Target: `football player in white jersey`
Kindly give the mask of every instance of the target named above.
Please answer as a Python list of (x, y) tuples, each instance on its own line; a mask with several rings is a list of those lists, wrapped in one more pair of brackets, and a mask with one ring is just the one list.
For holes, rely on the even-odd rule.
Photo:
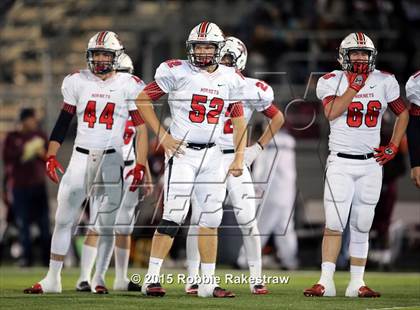
[[(400, 88), (394, 75), (375, 69), (377, 50), (369, 37), (359, 32), (348, 35), (340, 44), (338, 61), (343, 68), (325, 75), (319, 79), (316, 90), (318, 98), (323, 102), (325, 115), (330, 123), (329, 148), (330, 154), (327, 160), (324, 193), (324, 206), (326, 222), (322, 247), (322, 273), (318, 283), (304, 291), (304, 296), (336, 296), (336, 291), (333, 277), (335, 270), (335, 265), (340, 248), (342, 232), (349, 219), (350, 235), (350, 246), (349, 244), (351, 278), (345, 293), (346, 297), (380, 297), (379, 293), (366, 286), (363, 279), (368, 249), (369, 231), (371, 227), (382, 184), (382, 166), (392, 159), (398, 151), (398, 147), (405, 133), (408, 121), (408, 112), (403, 101), (400, 97)], [(382, 115), (388, 106), (397, 116), (392, 137), (388, 145), (379, 147)]]
[[(127, 274), (129, 259), (131, 239), (131, 235), (135, 222), (134, 211), (138, 203), (139, 195), (139, 190), (130, 191), (130, 186), (132, 179), (131, 177), (124, 180), (124, 186), (123, 195), (120, 208), (115, 225), (115, 235), (116, 233), (114, 254), (115, 258), (115, 277), (113, 289), (123, 291), (140, 291), (140, 286), (128, 279)], [(147, 158), (148, 146), (148, 141), (147, 128), (145, 124), (139, 125), (137, 131), (131, 116), (126, 122), (124, 134), (124, 144), (122, 148), (124, 163), (124, 171), (123, 175), (127, 175), (135, 166), (136, 160), (138, 156), (140, 162)], [(97, 235), (93, 230), (89, 230), (83, 245), (80, 262), (81, 272), (76, 285), (76, 290), (82, 292), (91, 291), (90, 281), (91, 273), (97, 254)], [(133, 75), (134, 69), (130, 57), (124, 53), (119, 56), (117, 72), (125, 72)], [(90, 224), (94, 224), (101, 199), (91, 199), (90, 210)], [(149, 169), (146, 169), (145, 182), (145, 195), (150, 192), (151, 177)]]
[[(274, 96), (272, 88), (263, 81), (253, 78), (245, 77), (246, 86), (243, 103), (245, 120), (249, 122), (254, 111), (261, 112), (271, 120), (264, 133), (254, 145), (246, 148), (245, 155), (245, 161), (246, 165), (240, 177), (229, 176), (226, 181), (228, 194), (233, 205), (235, 216), (243, 235), (244, 245), (251, 277), (250, 286), (252, 294), (267, 294), (268, 290), (262, 281), (261, 268), (261, 241), (256, 219), (255, 193), (252, 179), (248, 168), (274, 135), (281, 127), (284, 122), (283, 115), (274, 104)], [(221, 52), (222, 59), (221, 63), (241, 71), (245, 69), (247, 58), (247, 49), (242, 41), (234, 37), (226, 37), (226, 43)], [(194, 278), (198, 275), (200, 258), (197, 241), (198, 232), (196, 208), (193, 208), (192, 218), (187, 240), (187, 265), (190, 278)], [(227, 111), (222, 133), (216, 143), (221, 147), (223, 155), (223, 166), (226, 174), (235, 155), (232, 126), (231, 120)], [(195, 284), (186, 284), (186, 290), (187, 294), (196, 294), (199, 286)]]
[[(123, 134), (126, 121), (130, 115), (136, 127), (143, 123), (136, 107), (134, 99), (144, 87), (141, 80), (127, 73), (116, 73), (118, 58), (123, 51), (123, 47), (117, 35), (109, 31), (103, 31), (98, 33), (89, 40), (86, 55), (89, 69), (79, 71), (69, 75), (65, 78), (62, 85), (63, 107), (51, 135), (47, 153), (46, 168), (47, 175), (57, 184), (59, 181), (57, 170), (64, 174), (59, 186), (58, 195), (58, 206), (55, 219), (55, 227), (52, 239), (49, 271), (44, 279), (24, 291), (26, 293), (58, 293), (62, 292), (61, 281), (61, 272), (64, 258), (70, 246), (72, 227), (78, 219), (80, 207), (85, 198), (94, 195), (102, 196), (102, 204), (97, 217), (95, 230), (100, 236), (98, 244), (98, 259), (96, 263), (96, 270), (92, 283), (92, 292), (97, 293), (107, 293), (104, 278), (112, 253), (114, 239), (113, 229), (122, 194), (121, 188), (123, 165), (123, 157), (121, 148), (123, 144)], [(64, 139), (71, 120), (77, 114), (77, 132), (72, 155), (66, 173), (55, 157)], [(138, 162), (130, 174), (134, 174), (132, 185), (134, 189), (143, 179), (145, 162)]]
[(408, 99), (411, 103), (409, 124), (407, 130), (407, 137), (409, 149), (411, 168), (411, 177), (415, 185), (420, 189), (420, 70), (410, 77), (406, 84), (406, 94)]
[[(276, 250), (276, 258), (280, 259), (281, 267), (287, 270), (294, 270), (298, 268), (298, 242), (296, 232), (294, 226), (294, 208), (296, 196), (296, 159), (295, 148), (296, 140), (285, 130), (280, 130), (265, 148), (261, 155), (256, 159), (253, 166), (252, 175), (255, 185), (257, 197), (261, 197), (261, 202), (258, 208), (258, 215), (257, 220), (261, 238), (261, 245), (264, 249), (272, 234)], [(238, 266), (244, 266), (244, 260), (242, 248), (238, 260)]]
[[(214, 276), (217, 251), (217, 228), (221, 222), (223, 212), (222, 207), (225, 191), (224, 180), (226, 176), (221, 165), (222, 154), (215, 142), (221, 132), (222, 118), (229, 106), (234, 133), (234, 146), (237, 151), (230, 166), (230, 174), (237, 176), (241, 175), (243, 167), (243, 156), (246, 140), (246, 124), (243, 115), (242, 99), (244, 95), (245, 81), (242, 75), (233, 69), (219, 64), (221, 50), (225, 43), (223, 33), (215, 23), (202, 22), (192, 30), (186, 43), (189, 60), (170, 60), (161, 64), (156, 71), (155, 81), (147, 85), (144, 91), (139, 95), (137, 104), (144, 120), (158, 136), (167, 154), (165, 174), (164, 199), (164, 210), (162, 219), (153, 238), (149, 268), (142, 286), (143, 293), (148, 295), (162, 296), (166, 293), (159, 283), (161, 265), (169, 250), (180, 226), (187, 216), (192, 195), (195, 202), (193, 206), (199, 215), (199, 236), (198, 245), (200, 253), (203, 284), (199, 286), (198, 297), (234, 297), (233, 293), (220, 288)], [(166, 93), (170, 94), (168, 101), (170, 107), (172, 122), (168, 132), (162, 127), (153, 110), (151, 100), (156, 100)]]

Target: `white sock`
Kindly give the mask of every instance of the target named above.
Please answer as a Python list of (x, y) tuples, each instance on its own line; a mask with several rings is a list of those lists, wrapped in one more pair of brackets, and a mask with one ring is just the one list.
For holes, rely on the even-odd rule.
[(261, 260), (257, 260), (259, 261), (249, 261), (248, 264), (249, 264), (250, 276), (255, 282), (255, 284), (262, 284), (262, 280), (261, 275), (262, 264)]
[(87, 281), (90, 283), (91, 274), (93, 266), (95, 262), (97, 253), (97, 249), (96, 247), (85, 244), (83, 244), (80, 263), (81, 271), (80, 276), (78, 282), (79, 283), (83, 281)]
[(193, 278), (192, 284), (196, 282), (195, 279), (198, 279), (199, 274), (200, 262), (201, 261), (189, 260), (187, 262), (188, 278), (189, 276), (192, 280)]
[(119, 282), (128, 282), (129, 280), (127, 276), (127, 274), (129, 259), (130, 249), (121, 248), (119, 247), (115, 247), (115, 280)]
[(350, 282), (360, 283), (362, 287), (364, 284), (363, 278), (364, 276), (365, 266), (359, 266), (351, 265), (350, 268), (351, 279)]
[(154, 283), (159, 282), (159, 279), (160, 271), (163, 261), (163, 259), (152, 257), (150, 257), (149, 261), (149, 265), (147, 274), (149, 277), (150, 283)]
[(245, 250), (248, 263), (248, 265), (250, 261), (255, 262), (261, 260), (261, 248), (262, 250), (261, 244), (260, 235), (256, 221), (254, 221), (251, 226), (246, 226), (240, 227), (242, 232), (243, 242)]
[(214, 263), (201, 263), (201, 270), (203, 275), (207, 275), (212, 276), (215, 274), (215, 268), (216, 264)]
[(215, 272), (215, 268), (216, 264), (214, 263), (201, 263), (202, 279), (202, 281), (206, 284), (208, 284), (213, 287), (217, 286), (214, 276)]
[(112, 255), (114, 244), (115, 235), (100, 235), (98, 242), (98, 252), (94, 277), (95, 285), (105, 285), (105, 274), (108, 269)]
[(322, 270), (321, 277), (318, 283), (324, 285), (329, 282), (333, 281), (333, 278), (336, 266), (334, 263), (330, 262), (323, 262), (321, 266)]
[(50, 259), (49, 268), (47, 275), (45, 279), (48, 280), (61, 282), (61, 272), (63, 265), (63, 261), (59, 261)]

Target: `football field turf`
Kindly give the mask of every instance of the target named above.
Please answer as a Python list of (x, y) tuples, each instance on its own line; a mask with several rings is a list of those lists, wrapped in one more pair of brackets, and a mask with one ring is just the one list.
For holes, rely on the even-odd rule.
[[(40, 279), (44, 276), (46, 269), (42, 268), (21, 269), (14, 267), (6, 267), (2, 266), (0, 284), (0, 309), (146, 309), (220, 309), (224, 308), (235, 309), (350, 309), (420, 309), (420, 273), (367, 273), (366, 280), (368, 285), (382, 293), (382, 298), (372, 299), (344, 298), (344, 292), (349, 276), (349, 272), (336, 272), (337, 297), (331, 298), (308, 298), (303, 296), (302, 290), (311, 285), (319, 278), (319, 272), (309, 271), (286, 272), (282, 271), (264, 273), (268, 276), (289, 276), (289, 284), (269, 284), (270, 294), (266, 295), (254, 296), (250, 294), (249, 286), (245, 284), (224, 284), (225, 274), (239, 275), (242, 273), (227, 269), (220, 270), (218, 274), (222, 280), (222, 286), (233, 290), (236, 294), (236, 298), (227, 299), (201, 298), (186, 295), (183, 290), (184, 284), (167, 284), (163, 285), (167, 290), (166, 296), (162, 298), (156, 297), (145, 297), (136, 292), (115, 292), (111, 291), (109, 295), (96, 295), (89, 293), (78, 293), (73, 289), (78, 276), (78, 269), (68, 268), (63, 271), (63, 294), (27, 295), (23, 294), (22, 290)], [(107, 277), (108, 286), (112, 289), (113, 273), (112, 268)], [(130, 274), (136, 272), (143, 276), (146, 270), (131, 269)], [(164, 270), (168, 274), (172, 273), (176, 282), (178, 277), (176, 271), (170, 270)]]

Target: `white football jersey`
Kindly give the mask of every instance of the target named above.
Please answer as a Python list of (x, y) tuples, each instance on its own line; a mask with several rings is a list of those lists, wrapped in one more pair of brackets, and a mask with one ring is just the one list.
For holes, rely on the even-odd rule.
[(172, 122), (170, 126), (170, 133), (176, 139), (183, 140), (194, 143), (207, 143), (214, 142), (221, 133), (220, 127), (223, 123), (222, 119), (229, 105), (234, 102), (243, 101), (244, 96), (245, 80), (243, 76), (232, 68), (220, 64), (213, 74), (192, 65), (186, 60), (169, 60), (161, 64), (156, 71), (155, 80), (158, 85), (164, 93), (169, 93), (168, 101), (170, 108), (172, 118)]
[[(343, 114), (330, 122), (329, 149), (333, 154), (339, 152), (354, 155), (372, 153), (373, 149), (378, 147), (380, 142), (380, 130), (382, 117), (389, 103), (400, 97), (400, 88), (396, 79), (392, 74), (377, 70), (375, 70), (369, 74), (364, 87), (356, 94), (348, 108)], [(337, 70), (325, 75), (318, 80), (316, 91), (318, 99), (323, 100), (331, 96), (340, 96), (348, 89), (348, 81), (344, 72), (340, 70)]]
[(75, 141), (75, 145), (89, 149), (99, 149), (118, 148), (123, 145), (123, 136), (126, 122), (129, 116), (129, 111), (137, 111), (135, 100), (144, 87), (144, 83), (137, 77), (127, 73), (117, 73), (112, 77), (104, 81), (96, 76), (89, 70), (83, 70), (67, 76), (64, 80), (61, 88), (64, 101), (67, 104), (76, 107), (77, 119), (77, 133)]
[[(244, 93), (244, 98), (245, 98), (243, 102), (244, 114), (247, 124), (251, 118), (254, 111), (262, 112), (268, 108), (272, 103), (274, 99), (274, 93), (272, 87), (263, 81), (257, 79), (246, 77), (245, 79), (246, 87)], [(229, 117), (229, 110), (224, 115), (224, 125), (222, 129), (222, 133), (219, 138), (217, 143), (220, 145), (221, 149), (234, 149), (233, 130), (231, 121)]]
[(124, 161), (128, 161), (135, 160), (135, 146), (136, 128), (131, 117), (126, 121), (125, 126), (125, 128), (123, 137), (123, 141), (124, 143), (122, 148)]
[(406, 95), (409, 101), (414, 104), (418, 106), (420, 106), (420, 71), (418, 71), (410, 77), (406, 84)]

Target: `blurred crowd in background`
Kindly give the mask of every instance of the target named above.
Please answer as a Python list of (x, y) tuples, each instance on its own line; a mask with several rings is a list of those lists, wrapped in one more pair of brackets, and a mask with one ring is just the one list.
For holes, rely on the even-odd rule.
[[(151, 81), (156, 67), (166, 59), (185, 58), (185, 41), (190, 29), (204, 19), (218, 24), (226, 34), (239, 37), (247, 46), (249, 53), (246, 75), (262, 79), (271, 84), (275, 91), (276, 104), (283, 110), (292, 99), (302, 99), (286, 115), (286, 128), (278, 140), (292, 142), (276, 146), (280, 164), (271, 168), (278, 172), (277, 187), (296, 185), (288, 194), (288, 206), (274, 205), (289, 210), (285, 233), (266, 237), (264, 267), (292, 269), (318, 266), (319, 262), (311, 257), (319, 257), (322, 232), (322, 185), (328, 126), (314, 92), (317, 79), (324, 73), (339, 68), (336, 59), (340, 42), (350, 32), (363, 31), (372, 38), (378, 50), (377, 68), (394, 73), (402, 87), (411, 74), (420, 68), (420, 41), (416, 39), (420, 33), (420, 2), (415, 0), (337, 0), (229, 1), (225, 0), (207, 1), (126, 1), (67, 0), (61, 1), (7, 0), (0, 3), (0, 140), (3, 156), (0, 171), (3, 182), (2, 194), (3, 202), (0, 206), (0, 263), (18, 263), (25, 267), (46, 262), (49, 246), (49, 225), (55, 210), (56, 186), (47, 185), (40, 172), (45, 142), (61, 107), (60, 84), (65, 75), (85, 66), (85, 50), (88, 38), (97, 31), (107, 29), (119, 33), (127, 52), (134, 61), (135, 73), (147, 82)], [(386, 167), (383, 191), (374, 226), (372, 255), (369, 267), (419, 269), (420, 226), (419, 193), (408, 181), (406, 152), (403, 146), (399, 157)], [(138, 222), (133, 237), (132, 262), (137, 266), (146, 266), (153, 225), (159, 222), (161, 211), (161, 178), (164, 167), (162, 150), (156, 147), (158, 141), (151, 139), (149, 162), (156, 184), (153, 196), (140, 203)], [(219, 262), (242, 267), (236, 259), (241, 239), (239, 230), (220, 228)], [(185, 229), (178, 238), (171, 254), (173, 265), (181, 267), (185, 256)], [(81, 228), (76, 236), (73, 250), (67, 261), (68, 266), (76, 263), (83, 238)], [(73, 125), (60, 155), (64, 164), (69, 159), (75, 132)], [(288, 236), (296, 239), (296, 251), (281, 250), (281, 244)], [(392, 115), (384, 115), (384, 144), (388, 138)], [(257, 116), (252, 122), (253, 136), (266, 124)], [(235, 220), (228, 207), (222, 224), (233, 225)], [(19, 184), (16, 177), (23, 164), (26, 172), (21, 178), (30, 184)], [(348, 259), (344, 250), (341, 257), (341, 268), (346, 267)], [(314, 113), (315, 121), (306, 126)], [(24, 153), (32, 155), (23, 162)], [(37, 194), (28, 199), (30, 190)], [(163, 118), (169, 110), (162, 110)], [(28, 119), (34, 121), (28, 127)], [(19, 200), (25, 196), (27, 201)]]

